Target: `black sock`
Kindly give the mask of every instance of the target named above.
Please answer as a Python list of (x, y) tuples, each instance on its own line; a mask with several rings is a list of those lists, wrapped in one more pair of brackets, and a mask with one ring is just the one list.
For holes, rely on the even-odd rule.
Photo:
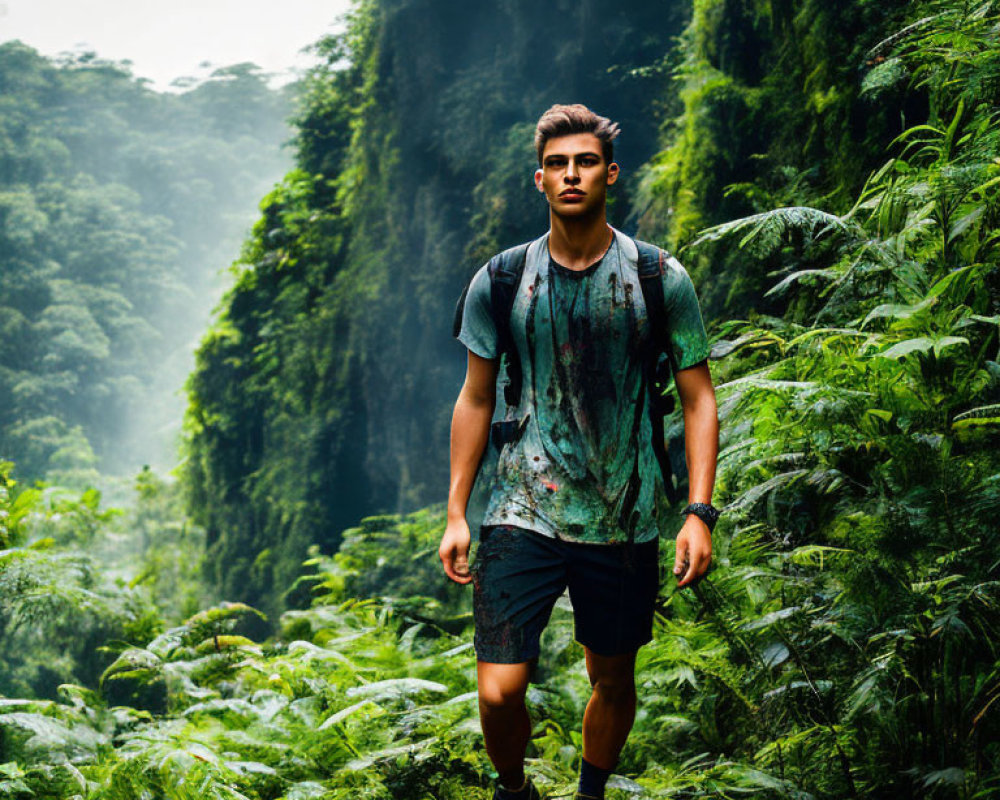
[(585, 796), (603, 800), (604, 796), (605, 785), (613, 770), (609, 769), (604, 769), (592, 764), (582, 757), (578, 792)]

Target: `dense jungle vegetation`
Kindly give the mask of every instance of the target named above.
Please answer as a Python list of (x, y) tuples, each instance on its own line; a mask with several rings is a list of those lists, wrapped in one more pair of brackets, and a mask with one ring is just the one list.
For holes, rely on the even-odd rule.
[[(618, 151), (627, 176), (611, 207), (612, 223), (671, 248), (691, 270), (709, 323), (721, 432), (712, 571), (692, 590), (677, 591), (669, 572), (676, 529), (665, 531), (655, 640), (639, 651), (637, 721), (610, 784), (609, 798), (1000, 798), (1000, 130), (1000, 1), (928, 0), (910, 3), (700, 0), (651, 8), (637, 1), (460, 5), (450, 0), (357, 0), (343, 34), (319, 41), (323, 62), (307, 79), (292, 117), (297, 164), (266, 196), (190, 377), (179, 481), (140, 471), (129, 503), (106, 508), (99, 493), (20, 480), (20, 464), (0, 460), (0, 794), (14, 798), (487, 799), (492, 782), (478, 721), (469, 591), (444, 579), (436, 551), (444, 524), (449, 416), (464, 373), (465, 351), (449, 338), (452, 309), (464, 282), (492, 251), (543, 231), (546, 211), (530, 188), (532, 123), (549, 103), (579, 100), (623, 122)], [(580, 715), (591, 690), (564, 599), (544, 635), (541, 674), (527, 695), (534, 725), (528, 770), (548, 796), (571, 796), (581, 755)], [(679, 409), (667, 433), (684, 450)]]
[(167, 468), (175, 464), (183, 402), (180, 389), (194, 362), (189, 351), (208, 321), (212, 302), (221, 294), (223, 270), (251, 226), (259, 198), (289, 166), (280, 144), (291, 135), (286, 120), (294, 86), (273, 92), (254, 64), (224, 66), (179, 94), (157, 94), (131, 75), (129, 68), (85, 52), (50, 61), (17, 40), (0, 44), (0, 435), (0, 453), (16, 461), (22, 478), (53, 480), (82, 489), (106, 476), (134, 474), (145, 462)]

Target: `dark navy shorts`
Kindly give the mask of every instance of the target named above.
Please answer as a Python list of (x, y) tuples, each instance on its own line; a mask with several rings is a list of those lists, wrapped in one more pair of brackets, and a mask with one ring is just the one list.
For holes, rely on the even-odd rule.
[(470, 570), (473, 577), (474, 643), (478, 660), (493, 663), (521, 663), (539, 656), (541, 634), (548, 622), (554, 604), (567, 588), (573, 609), (576, 641), (598, 654), (608, 656), (630, 653), (652, 640), (654, 609), (659, 586), (658, 537), (650, 541), (631, 545), (631, 556), (628, 544), (601, 544), (569, 542), (510, 525), (483, 527), (476, 556)]

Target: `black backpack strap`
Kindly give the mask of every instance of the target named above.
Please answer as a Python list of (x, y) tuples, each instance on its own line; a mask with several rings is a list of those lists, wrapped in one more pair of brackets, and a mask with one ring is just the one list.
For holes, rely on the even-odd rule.
[[(508, 382), (504, 389), (504, 400), (508, 408), (519, 407), (523, 380), (520, 361), (511, 333), (510, 319), (514, 301), (523, 274), (529, 242), (505, 250), (491, 258), (487, 265), (491, 296), (490, 308), (497, 335), (497, 357), (506, 356)], [(491, 427), (491, 436), (498, 449), (511, 440), (523, 429), (525, 419), (496, 421)], [(460, 336), (466, 298), (474, 274), (467, 283), (456, 306), (453, 322), (453, 338)]]
[[(663, 416), (673, 411), (674, 405), (673, 395), (664, 395), (664, 390), (669, 382), (674, 360), (667, 333), (667, 323), (662, 278), (667, 253), (662, 248), (634, 239), (638, 252), (638, 273), (651, 335), (644, 361), (649, 399), (649, 415), (652, 427), (652, 446), (659, 465), (668, 499), (673, 504), (680, 500), (680, 490), (673, 485), (673, 473), (664, 438)], [(667, 359), (659, 358), (666, 353)]]
[[(487, 264), (487, 269), (491, 283), (491, 308), (506, 309), (506, 314), (492, 314), (498, 335), (498, 356), (509, 350), (503, 345), (510, 342), (509, 314), (525, 263), (527, 247), (530, 242), (506, 250), (494, 256)], [(465, 304), (469, 289), (476, 273), (474, 273), (467, 282), (456, 305), (453, 317), (452, 336), (457, 339), (461, 332)], [(496, 287), (498, 275), (500, 286)], [(507, 317), (507, 323), (500, 322)]]
[(504, 389), (504, 398), (508, 408), (515, 408), (520, 404), (523, 376), (520, 362), (511, 332), (511, 313), (526, 261), (526, 255), (529, 243), (525, 243), (508, 249), (493, 257), (487, 266), (491, 281), (491, 306), (498, 339), (498, 355), (506, 354), (508, 383)]

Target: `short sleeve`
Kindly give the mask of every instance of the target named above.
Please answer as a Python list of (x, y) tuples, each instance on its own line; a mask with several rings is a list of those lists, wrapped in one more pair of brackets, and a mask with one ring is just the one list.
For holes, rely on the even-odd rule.
[(497, 334), (491, 311), (491, 300), (490, 281), (487, 265), (483, 265), (476, 273), (469, 285), (462, 314), (461, 328), (457, 338), (471, 351), (484, 358), (493, 359), (497, 357)]
[(703, 321), (699, 304), (693, 283), (685, 267), (674, 256), (668, 256), (664, 266), (663, 280), (664, 298), (669, 340), (674, 362), (674, 369), (681, 370), (698, 364), (709, 356), (711, 348)]

